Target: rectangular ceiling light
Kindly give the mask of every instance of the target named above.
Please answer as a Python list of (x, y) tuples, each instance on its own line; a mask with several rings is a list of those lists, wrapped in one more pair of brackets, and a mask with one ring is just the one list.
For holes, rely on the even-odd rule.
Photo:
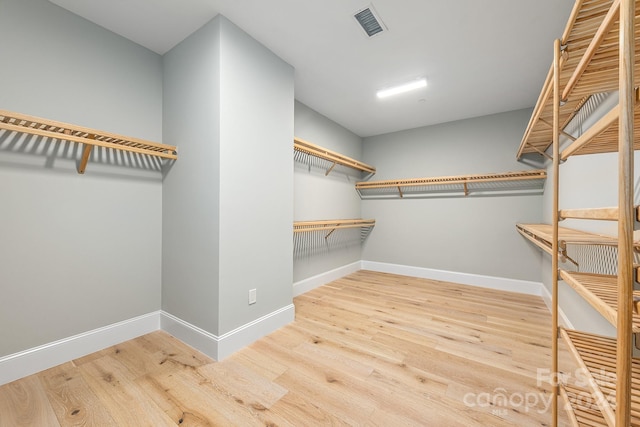
[(384, 31), (385, 29), (384, 23), (382, 21), (377, 15), (371, 4), (369, 7), (360, 10), (354, 14), (354, 17), (363, 29), (368, 36), (371, 37)]
[(380, 90), (376, 93), (378, 98), (384, 98), (422, 88), (427, 86), (427, 82), (425, 78), (424, 78), (396, 86)]

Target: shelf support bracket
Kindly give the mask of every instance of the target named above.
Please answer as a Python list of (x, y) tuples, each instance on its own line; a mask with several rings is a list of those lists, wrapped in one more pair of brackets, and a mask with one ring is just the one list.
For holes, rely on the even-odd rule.
[[(331, 229), (327, 235), (325, 235), (325, 241), (336, 229), (337, 228), (332, 228), (334, 229)], [(338, 226), (341, 224), (336, 224), (336, 226)]]
[(464, 195), (467, 196), (469, 195), (468, 186), (467, 187), (467, 183), (466, 180), (463, 184), (464, 191)]
[(336, 165), (336, 162), (334, 162), (330, 168), (326, 171), (325, 176), (329, 176), (327, 175), (333, 170)]
[[(87, 164), (93, 147), (93, 145), (89, 144), (83, 144), (83, 151), (79, 166), (78, 167), (78, 173), (80, 174), (84, 174), (86, 169)], [(94, 134), (90, 134), (86, 137), (89, 139), (95, 140), (96, 139), (96, 135)]]
[(567, 260), (579, 268), (579, 263), (574, 260), (570, 257), (568, 256), (567, 252), (567, 248), (566, 241), (562, 240), (558, 242), (559, 252), (564, 262), (566, 260)]
[[(560, 130), (560, 134), (561, 134), (573, 141), (575, 141), (577, 138), (561, 129)], [(553, 125), (543, 119), (539, 119), (540, 122), (546, 125), (551, 128), (553, 128)]]
[(399, 194), (400, 198), (403, 198), (403, 193), (400, 186), (397, 186), (397, 187)]
[(553, 160), (553, 157), (548, 154), (545, 152), (530, 144), (528, 144), (531, 148), (539, 154), (551, 161)]

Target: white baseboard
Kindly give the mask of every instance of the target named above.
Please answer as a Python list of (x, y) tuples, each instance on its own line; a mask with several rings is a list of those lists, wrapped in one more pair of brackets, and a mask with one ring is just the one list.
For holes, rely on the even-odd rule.
[[(157, 311), (80, 334), (0, 358), (0, 386), (18, 379), (137, 337), (161, 329), (216, 360), (221, 360), (264, 336), (293, 321), (295, 317), (295, 307), (291, 304), (219, 336), (215, 335), (163, 311)], [(322, 285), (362, 269), (431, 279), (541, 296), (549, 308), (551, 299), (549, 292), (541, 283), (409, 266), (368, 261), (359, 261), (295, 283), (293, 292), (296, 296)], [(571, 324), (561, 309), (558, 314), (563, 325), (572, 329)]]
[(161, 328), (165, 331), (187, 344), (214, 359), (219, 361), (268, 334), (293, 321), (295, 316), (294, 304), (290, 304), (222, 335), (217, 336), (174, 316), (169, 313), (162, 311), (161, 316)]
[(161, 329), (188, 345), (210, 357), (217, 360), (218, 346), (219, 339), (216, 335), (206, 331), (167, 312), (161, 310)]
[[(521, 280), (479, 275), (416, 267), (385, 263), (366, 261), (362, 261), (362, 268), (369, 270), (410, 276), (450, 282), (494, 289), (540, 296), (544, 301), (550, 312), (551, 310), (551, 296), (548, 290), (541, 282), (525, 281)], [(570, 329), (574, 329), (572, 324), (561, 308), (559, 308), (559, 324)]]
[(0, 386), (23, 377), (27, 376), (120, 343), (160, 329), (160, 312), (157, 311), (79, 334), (0, 358)]
[(538, 282), (481, 275), (426, 268), (394, 264), (369, 261), (362, 261), (362, 268), (368, 270), (416, 277), (449, 282), (506, 291), (522, 293), (531, 295), (542, 296), (543, 283)]
[[(575, 329), (571, 322), (560, 307), (558, 309), (559, 324), (564, 327), (568, 329)], [(547, 288), (543, 284), (542, 289), (542, 297), (549, 310), (552, 311), (552, 297), (550, 293)]]
[(297, 296), (335, 280), (362, 269), (362, 261), (358, 261), (323, 273), (322, 273), (300, 281), (293, 283), (293, 297)]
[(293, 321), (295, 316), (295, 306), (290, 304), (218, 337), (163, 311), (158, 311), (96, 329), (0, 358), (0, 386), (13, 381), (103, 349), (160, 329), (164, 330), (189, 345), (217, 360), (221, 360), (262, 337)]

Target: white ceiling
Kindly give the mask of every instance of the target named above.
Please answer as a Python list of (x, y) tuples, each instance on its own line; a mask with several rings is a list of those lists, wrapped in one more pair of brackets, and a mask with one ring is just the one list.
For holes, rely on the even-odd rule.
[[(49, 0), (54, 3), (154, 51), (162, 55), (217, 14), (221, 13), (296, 68), (295, 87), (296, 99), (363, 137), (477, 116), (530, 107), (534, 105), (551, 63), (553, 38), (560, 37), (573, 5), (572, 0), (233, 0)], [(372, 3), (388, 28), (386, 32), (369, 39), (355, 21), (352, 14)], [(375, 90), (423, 76), (428, 79), (428, 88), (384, 100), (376, 99)]]

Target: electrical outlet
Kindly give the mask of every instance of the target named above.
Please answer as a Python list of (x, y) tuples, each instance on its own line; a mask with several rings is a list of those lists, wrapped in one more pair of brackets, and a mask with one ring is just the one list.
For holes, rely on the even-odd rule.
[(249, 305), (257, 303), (256, 302), (257, 297), (256, 293), (256, 289), (253, 289), (249, 290)]

